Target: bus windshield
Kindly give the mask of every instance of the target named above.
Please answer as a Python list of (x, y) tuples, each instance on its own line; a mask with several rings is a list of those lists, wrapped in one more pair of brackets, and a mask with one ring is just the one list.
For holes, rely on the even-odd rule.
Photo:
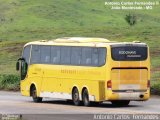
[(112, 59), (116, 61), (142, 61), (147, 59), (147, 46), (127, 46), (123, 45), (119, 46), (115, 45), (117, 46), (112, 46), (111, 49), (111, 53), (112, 51), (111, 56), (112, 54)]

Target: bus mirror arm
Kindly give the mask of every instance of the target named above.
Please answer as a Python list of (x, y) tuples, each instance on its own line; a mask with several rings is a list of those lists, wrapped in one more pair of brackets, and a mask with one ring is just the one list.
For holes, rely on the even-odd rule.
[(20, 63), (19, 61), (25, 61), (25, 59), (21, 57), (21, 58), (18, 59), (16, 65), (16, 70), (19, 71)]
[(25, 58), (22, 57), (17, 60), (18, 61), (25, 61)]

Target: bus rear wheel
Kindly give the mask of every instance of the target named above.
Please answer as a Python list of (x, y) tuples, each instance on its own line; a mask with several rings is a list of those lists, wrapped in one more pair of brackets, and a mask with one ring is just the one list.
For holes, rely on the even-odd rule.
[(129, 105), (130, 101), (128, 100), (114, 100), (116, 101), (111, 101), (112, 105), (119, 106), (125, 106)]
[(37, 91), (35, 87), (35, 86), (31, 88), (31, 95), (34, 102), (39, 103), (37, 102), (42, 102), (42, 97), (38, 97), (37, 95)]
[(72, 98), (74, 105), (79, 106), (80, 104), (79, 93), (77, 88), (74, 88), (72, 94)]
[(84, 106), (90, 106), (89, 96), (88, 91), (89, 90), (85, 89), (82, 94), (82, 98)]

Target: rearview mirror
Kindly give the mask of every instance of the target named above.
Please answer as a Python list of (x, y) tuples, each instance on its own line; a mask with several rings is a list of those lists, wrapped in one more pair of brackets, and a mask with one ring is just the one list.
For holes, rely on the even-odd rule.
[(16, 66), (16, 70), (19, 71), (20, 62), (18, 61), (17, 60)]
[(28, 68), (28, 66), (27, 62), (24, 62), (24, 68), (26, 72)]
[(21, 58), (18, 59), (16, 65), (16, 70), (19, 71), (20, 67), (20, 62), (18, 61), (25, 61), (25, 59), (21, 57)]

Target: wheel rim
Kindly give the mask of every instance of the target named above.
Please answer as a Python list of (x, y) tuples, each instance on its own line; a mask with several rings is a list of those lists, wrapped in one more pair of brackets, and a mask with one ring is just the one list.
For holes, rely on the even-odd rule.
[(79, 99), (79, 96), (77, 92), (74, 94), (74, 99), (76, 103)]
[(79, 104), (79, 94), (77, 89), (75, 89), (73, 93), (73, 100), (76, 105)]

